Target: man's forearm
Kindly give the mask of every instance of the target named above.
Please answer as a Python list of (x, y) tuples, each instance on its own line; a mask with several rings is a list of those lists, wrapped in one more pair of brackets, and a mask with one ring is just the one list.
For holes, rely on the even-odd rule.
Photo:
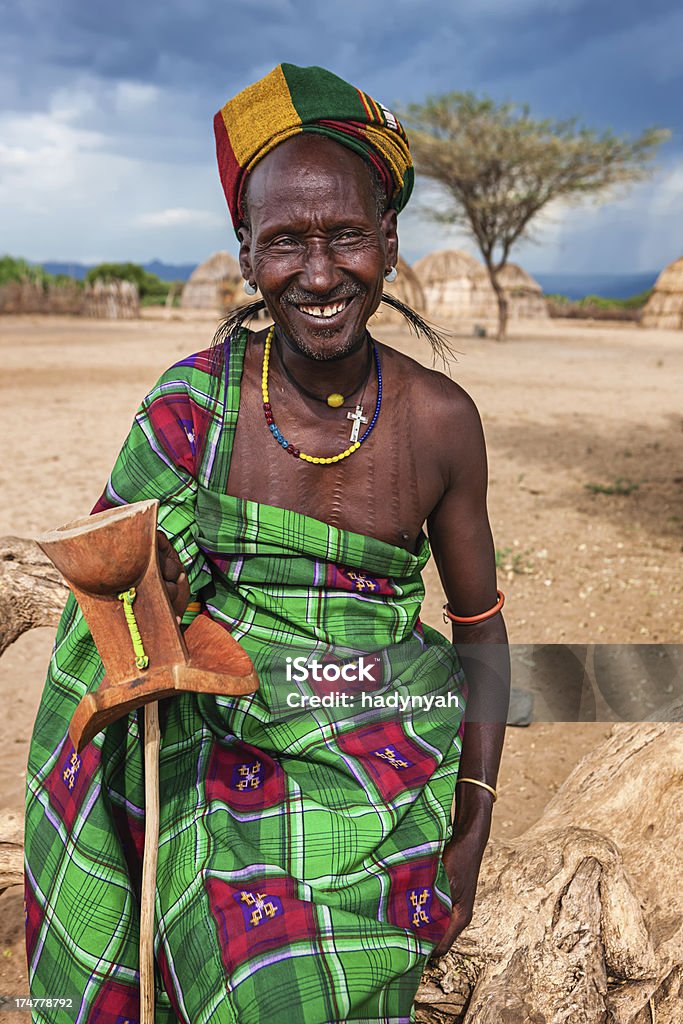
[[(506, 631), (501, 615), (476, 627), (453, 627), (453, 639), (467, 679), (468, 693), (459, 777), (475, 779), (495, 788), (504, 740), (510, 689), (510, 662)], [(484, 813), (484, 817), (489, 817), (493, 797), (485, 788), (469, 783), (463, 783), (457, 787), (456, 814), (456, 831)]]

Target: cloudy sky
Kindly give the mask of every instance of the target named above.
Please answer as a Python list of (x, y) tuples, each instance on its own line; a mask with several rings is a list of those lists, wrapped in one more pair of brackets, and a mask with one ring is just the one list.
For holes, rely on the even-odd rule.
[[(683, 253), (683, 56), (683, 7), (678, 0), (421, 0), (240, 0), (20, 0), (0, 0), (0, 251), (35, 260), (161, 260), (179, 263), (198, 262), (218, 248), (236, 249), (215, 168), (212, 116), (228, 97), (282, 61), (325, 65), (392, 107), (450, 90), (473, 90), (503, 100), (528, 103), (536, 116), (575, 117), (590, 127), (635, 135), (652, 124), (671, 129), (673, 138), (661, 149), (656, 176), (606, 205), (551, 210), (531, 243), (525, 243), (513, 256), (533, 272), (636, 272), (656, 269)], [(436, 247), (468, 244), (426, 222), (409, 209), (401, 217), (402, 252), (412, 260)]]

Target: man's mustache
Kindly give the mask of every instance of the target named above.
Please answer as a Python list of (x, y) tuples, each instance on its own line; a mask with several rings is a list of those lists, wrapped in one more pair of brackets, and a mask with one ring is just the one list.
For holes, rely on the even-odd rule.
[(340, 285), (332, 291), (323, 296), (318, 293), (310, 293), (296, 287), (289, 288), (282, 296), (282, 301), (296, 305), (304, 305), (319, 306), (362, 295), (365, 291), (360, 285), (349, 283)]

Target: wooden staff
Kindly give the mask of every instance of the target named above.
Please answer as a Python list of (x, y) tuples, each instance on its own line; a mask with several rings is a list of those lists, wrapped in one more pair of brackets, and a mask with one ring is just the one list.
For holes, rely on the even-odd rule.
[(145, 832), (140, 910), (140, 940), (139, 951), (141, 1024), (153, 1024), (155, 1016), (154, 952), (156, 881), (160, 809), (159, 796), (159, 765), (160, 733), (157, 701), (145, 706), (144, 715), (145, 728), (144, 751), (145, 781)]

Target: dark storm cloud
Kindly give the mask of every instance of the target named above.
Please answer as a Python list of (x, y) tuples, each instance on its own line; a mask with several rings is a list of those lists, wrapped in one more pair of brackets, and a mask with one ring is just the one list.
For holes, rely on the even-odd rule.
[[(25, 248), (22, 217), (49, 227), (51, 210), (62, 209), (76, 246), (80, 197), (89, 197), (101, 212), (100, 238), (105, 238), (107, 217), (114, 233), (137, 217), (142, 225), (166, 222), (176, 227), (157, 237), (183, 239), (185, 254), (192, 236), (191, 213), (205, 231), (196, 245), (204, 250), (211, 216), (223, 217), (222, 202), (213, 173), (212, 114), (229, 96), (282, 61), (325, 65), (393, 107), (451, 90), (467, 90), (530, 105), (533, 114), (555, 118), (574, 117), (591, 127), (635, 134), (655, 123), (672, 129), (675, 137), (662, 151), (664, 200), (651, 190), (629, 209), (631, 235), (647, 223), (653, 252), (658, 243), (650, 210), (677, 210), (678, 155), (683, 148), (683, 117), (681, 113), (683, 12), (674, 0), (517, 0), (392, 0), (346, 0), (342, 6), (315, 0), (117, 0), (52, 0), (0, 1), (3, 28), (0, 39), (0, 215), (17, 244)], [(25, 180), (31, 196), (25, 209), (8, 197)], [(619, 260), (627, 226), (615, 220), (613, 252)], [(434, 240), (422, 225), (425, 247)], [(62, 177), (46, 173), (53, 162)], [(141, 234), (136, 245), (149, 244)]]
[[(428, 5), (400, 0), (391, 4), (352, 0), (335, 9), (316, 0), (255, 0), (245, 3), (169, 0), (163, 4), (121, 0), (117, 3), (27, 0), (5, 7), (0, 51), (17, 75), (23, 73), (22, 107), (39, 107), (51, 85), (62, 85), (77, 73), (111, 81), (132, 80), (184, 92), (190, 105), (203, 110), (209, 98), (213, 104), (283, 59), (299, 63), (321, 63), (358, 82), (390, 103), (421, 99), (426, 93), (469, 88), (529, 103), (550, 115), (578, 114), (581, 120), (613, 125), (620, 130), (652, 121), (654, 109), (662, 122), (680, 121), (681, 60), (677, 59), (683, 21), (673, 0), (621, 0), (516, 0), (438, 0)], [(662, 69), (662, 52), (670, 52), (668, 74)]]

